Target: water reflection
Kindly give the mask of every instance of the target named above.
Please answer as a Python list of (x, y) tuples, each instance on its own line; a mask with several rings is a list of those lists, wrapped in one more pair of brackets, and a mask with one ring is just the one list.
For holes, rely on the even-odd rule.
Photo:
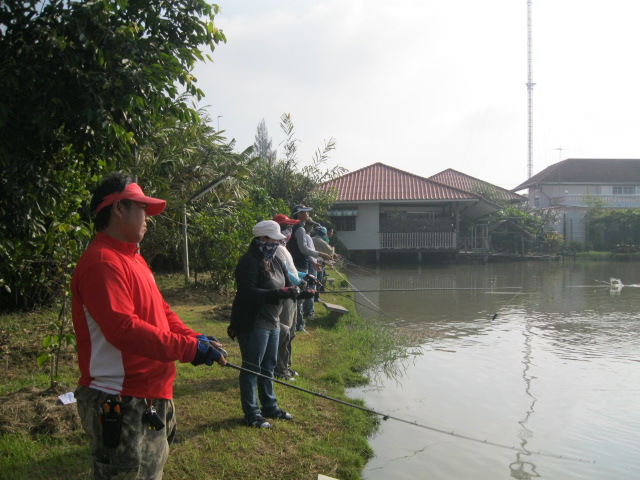
[(533, 437), (533, 433), (528, 427), (529, 418), (533, 415), (537, 399), (532, 392), (532, 383), (533, 379), (530, 373), (532, 358), (532, 342), (533, 334), (531, 330), (531, 325), (527, 322), (523, 331), (524, 340), (523, 357), (522, 363), (523, 367), (522, 377), (524, 381), (525, 389), (525, 395), (531, 400), (529, 406), (523, 419), (517, 423), (521, 426), (521, 430), (519, 434), (521, 451), (516, 454), (516, 461), (512, 462), (509, 466), (511, 477), (520, 480), (527, 480), (541, 476), (537, 471), (530, 452), (527, 449), (527, 443), (529, 438)]

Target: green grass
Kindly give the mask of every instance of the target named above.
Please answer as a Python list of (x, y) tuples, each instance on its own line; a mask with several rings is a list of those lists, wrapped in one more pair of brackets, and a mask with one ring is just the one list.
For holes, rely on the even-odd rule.
[[(294, 421), (275, 421), (275, 428), (268, 430), (249, 429), (243, 425), (238, 384), (238, 371), (227, 367), (194, 367), (189, 364), (178, 364), (174, 393), (178, 423), (178, 433), (165, 469), (164, 479), (315, 479), (319, 473), (344, 480), (361, 478), (361, 471), (372, 453), (366, 438), (374, 432), (379, 420), (375, 415), (281, 385), (275, 386), (280, 405), (294, 416)], [(365, 370), (375, 365), (391, 362), (403, 355), (406, 340), (352, 314), (335, 319), (320, 304), (316, 304), (316, 319), (307, 323), (308, 333), (297, 336), (293, 344), (293, 367), (301, 373), (294, 385), (351, 403), (363, 404), (345, 397), (345, 388), (366, 383)], [(0, 478), (38, 480), (52, 477), (71, 479), (89, 478), (90, 474), (90, 457), (84, 434), (76, 425), (59, 432), (36, 435), (24, 428), (17, 431), (3, 424), (0, 417)], [(0, 382), (0, 394), (6, 404), (19, 389), (29, 387), (44, 391), (49, 387), (48, 370), (36, 366), (35, 360), (49, 321), (56, 316), (56, 312), (42, 312), (37, 314), (0, 316), (1, 346), (6, 357), (4, 378)], [(158, 282), (167, 299), (186, 324), (198, 331), (221, 339), (232, 363), (240, 365), (239, 345), (226, 336), (230, 297), (212, 295), (200, 286), (196, 289), (181, 287), (179, 277), (161, 277)], [(58, 392), (74, 390), (78, 375), (74, 355), (68, 352), (62, 362)], [(323, 299), (353, 309), (353, 303), (344, 296), (323, 294)]]
[(576, 258), (580, 260), (603, 261), (640, 261), (640, 252), (630, 253), (603, 252), (599, 251), (584, 251), (576, 253)]

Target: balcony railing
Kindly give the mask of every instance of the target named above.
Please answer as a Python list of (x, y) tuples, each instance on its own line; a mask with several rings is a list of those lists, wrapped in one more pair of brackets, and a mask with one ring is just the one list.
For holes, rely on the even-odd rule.
[(594, 199), (602, 202), (605, 207), (612, 207), (625, 208), (640, 207), (640, 195), (612, 195), (614, 194), (602, 195), (568, 194), (566, 195), (552, 198), (551, 201), (552, 206), (587, 206), (590, 199)]
[(457, 236), (455, 232), (412, 232), (410, 233), (379, 233), (380, 245), (380, 249), (431, 249), (435, 250), (442, 249), (457, 249)]

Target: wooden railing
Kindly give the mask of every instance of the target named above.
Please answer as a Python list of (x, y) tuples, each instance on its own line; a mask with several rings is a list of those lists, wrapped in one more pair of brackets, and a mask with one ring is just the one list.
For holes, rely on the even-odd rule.
[(380, 245), (380, 249), (457, 249), (457, 237), (455, 232), (413, 232), (411, 233), (379, 233)]

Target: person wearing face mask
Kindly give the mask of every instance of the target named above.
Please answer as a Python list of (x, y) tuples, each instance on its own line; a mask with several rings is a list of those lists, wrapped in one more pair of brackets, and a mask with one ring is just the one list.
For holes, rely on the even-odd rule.
[[(241, 353), (243, 370), (239, 373), (239, 382), (242, 408), (246, 424), (251, 427), (268, 428), (272, 426), (267, 419), (276, 419), (291, 420), (293, 416), (279, 407), (272, 382), (277, 361), (280, 328), (279, 321), (283, 301), (296, 298), (299, 291), (290, 280), (285, 266), (275, 255), (280, 246), (279, 241), (287, 238), (280, 231), (280, 226), (274, 220), (266, 220), (257, 223), (252, 230), (254, 237), (247, 252), (239, 259), (235, 272), (237, 291), (232, 305), (231, 318), (228, 334), (233, 339), (237, 337)], [(259, 377), (245, 370), (261, 373)]]
[[(278, 351), (278, 358), (275, 372), (276, 378), (293, 381), (299, 373), (291, 368), (292, 350), (291, 344), (296, 335), (296, 302), (290, 298), (283, 301), (283, 307), (280, 316), (280, 335)], [(298, 224), (300, 220), (294, 220), (283, 214), (279, 214), (273, 217), (273, 220), (280, 225), (281, 233), (286, 237), (280, 241), (281, 247), (276, 250), (276, 257), (286, 266), (289, 278), (294, 285), (298, 286), (302, 284), (303, 280), (299, 275), (290, 253), (285, 247), (286, 243), (290, 238), (292, 233), (292, 227)]]

